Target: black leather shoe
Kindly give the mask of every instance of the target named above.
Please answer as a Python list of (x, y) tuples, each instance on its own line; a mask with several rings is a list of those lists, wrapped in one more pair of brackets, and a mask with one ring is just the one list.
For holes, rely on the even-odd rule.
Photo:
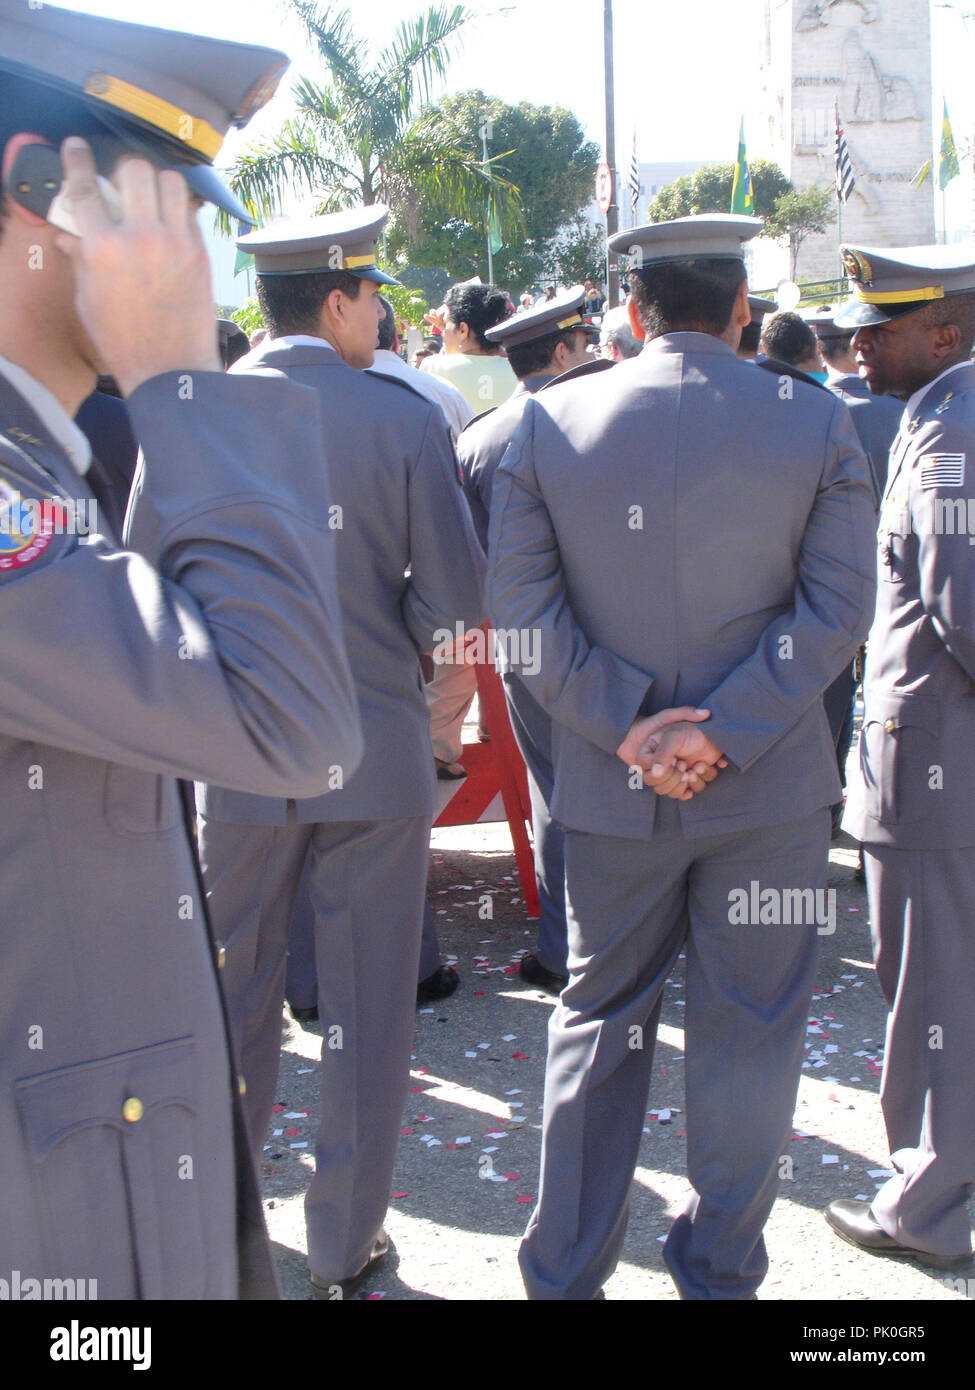
[(824, 1213), (828, 1224), (845, 1242), (872, 1253), (911, 1258), (922, 1264), (937, 1268), (953, 1268), (970, 1262), (971, 1253), (956, 1257), (940, 1256), (906, 1246), (889, 1236), (875, 1219), (869, 1203), (848, 1199), (840, 1199), (831, 1203)]
[(522, 959), (519, 966), (519, 975), (525, 982), (541, 988), (547, 992), (558, 996), (568, 982), (568, 976), (553, 972), (544, 967), (533, 954), (527, 954)]
[(459, 984), (459, 974), (453, 967), (441, 965), (436, 971), (417, 984), (417, 1005), (438, 1001), (448, 997), (455, 991)]
[(373, 1271), (387, 1256), (391, 1248), (389, 1238), (386, 1232), (383, 1228), (376, 1238), (367, 1261), (355, 1275), (339, 1280), (328, 1280), (311, 1273), (310, 1278), (314, 1296), (319, 1299), (330, 1301), (339, 1301), (350, 1297)]
[(305, 1009), (297, 1008), (289, 1004), (289, 1010), (294, 1021), (302, 1024), (319, 1021), (319, 1012), (317, 1006)]

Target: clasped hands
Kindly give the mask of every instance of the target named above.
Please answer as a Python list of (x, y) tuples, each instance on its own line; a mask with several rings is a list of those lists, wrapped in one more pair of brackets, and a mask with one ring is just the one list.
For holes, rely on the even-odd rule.
[(634, 722), (617, 751), (617, 755), (629, 766), (642, 769), (644, 784), (659, 794), (686, 802), (704, 790), (729, 763), (721, 750), (698, 726), (710, 716), (710, 711), (687, 706), (669, 709)]

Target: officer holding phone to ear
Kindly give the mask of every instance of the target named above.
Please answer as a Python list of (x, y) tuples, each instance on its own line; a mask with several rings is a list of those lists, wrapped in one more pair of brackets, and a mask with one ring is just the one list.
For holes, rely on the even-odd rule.
[[(0, 0), (0, 290), (5, 308), (0, 338), (0, 895), (8, 911), (0, 954), (0, 1267), (37, 1279), (86, 1277), (100, 1299), (221, 1299), (277, 1296), (218, 985), (224, 950), (211, 940), (180, 780), (197, 778), (289, 798), (317, 793), (335, 762), (355, 770), (362, 741), (337, 607), (321, 421), (315, 395), (274, 372), (231, 378), (219, 369), (206, 252), (191, 208), (190, 193), (246, 216), (213, 172), (212, 160), (230, 123), (242, 124), (271, 95), (287, 60), (273, 51)], [(130, 507), (142, 553), (126, 550), (102, 519), (91, 521), (88, 444), (71, 417), (104, 369), (120, 382), (144, 454)], [(97, 176), (112, 177), (114, 200)]]

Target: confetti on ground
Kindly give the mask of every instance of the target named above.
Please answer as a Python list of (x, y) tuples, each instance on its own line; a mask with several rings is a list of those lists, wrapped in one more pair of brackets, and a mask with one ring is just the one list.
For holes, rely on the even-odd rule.
[(398, 1191), (393, 1191), (390, 1195), (392, 1199), (400, 1199), (405, 1198), (409, 1193), (405, 1190)]
[(839, 1164), (839, 1157), (836, 1155), (831, 1155), (825, 1154), (821, 1156), (821, 1161), (822, 1165)]
[(311, 1074), (314, 1069), (312, 1068), (299, 1068), (297, 1071), (297, 1075), (304, 1075)]
[(292, 1149), (303, 1149), (308, 1147), (308, 1141), (302, 1141), (300, 1142), (293, 1142), (288, 1146)]
[(513, 1059), (522, 1060), (528, 1060), (530, 1055), (519, 1052), (515, 1053), (511, 1055)]
[(519, 1195), (516, 1199), (517, 1203), (522, 1204), (531, 1203), (535, 1200), (533, 1195)]

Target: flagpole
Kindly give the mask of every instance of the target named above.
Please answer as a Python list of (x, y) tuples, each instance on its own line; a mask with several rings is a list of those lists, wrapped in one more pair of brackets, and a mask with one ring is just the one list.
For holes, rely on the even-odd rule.
[[(611, 201), (606, 213), (607, 240), (618, 231), (618, 181), (615, 160), (615, 113), (613, 55), (613, 23), (612, 0), (604, 0), (604, 61), (606, 148), (605, 158), (611, 174)], [(611, 254), (607, 247), (607, 299), (609, 308), (615, 308), (619, 302), (619, 268), (615, 253)]]
[(492, 200), (490, 188), (491, 179), (488, 168), (487, 149), (487, 139), (485, 126), (482, 121), (481, 135), (482, 141), (482, 153), (484, 169), (488, 179), (489, 190), (488, 195), (487, 242), (488, 283), (492, 286), (494, 282), (493, 267), (493, 256), (491, 244), (492, 234)]

